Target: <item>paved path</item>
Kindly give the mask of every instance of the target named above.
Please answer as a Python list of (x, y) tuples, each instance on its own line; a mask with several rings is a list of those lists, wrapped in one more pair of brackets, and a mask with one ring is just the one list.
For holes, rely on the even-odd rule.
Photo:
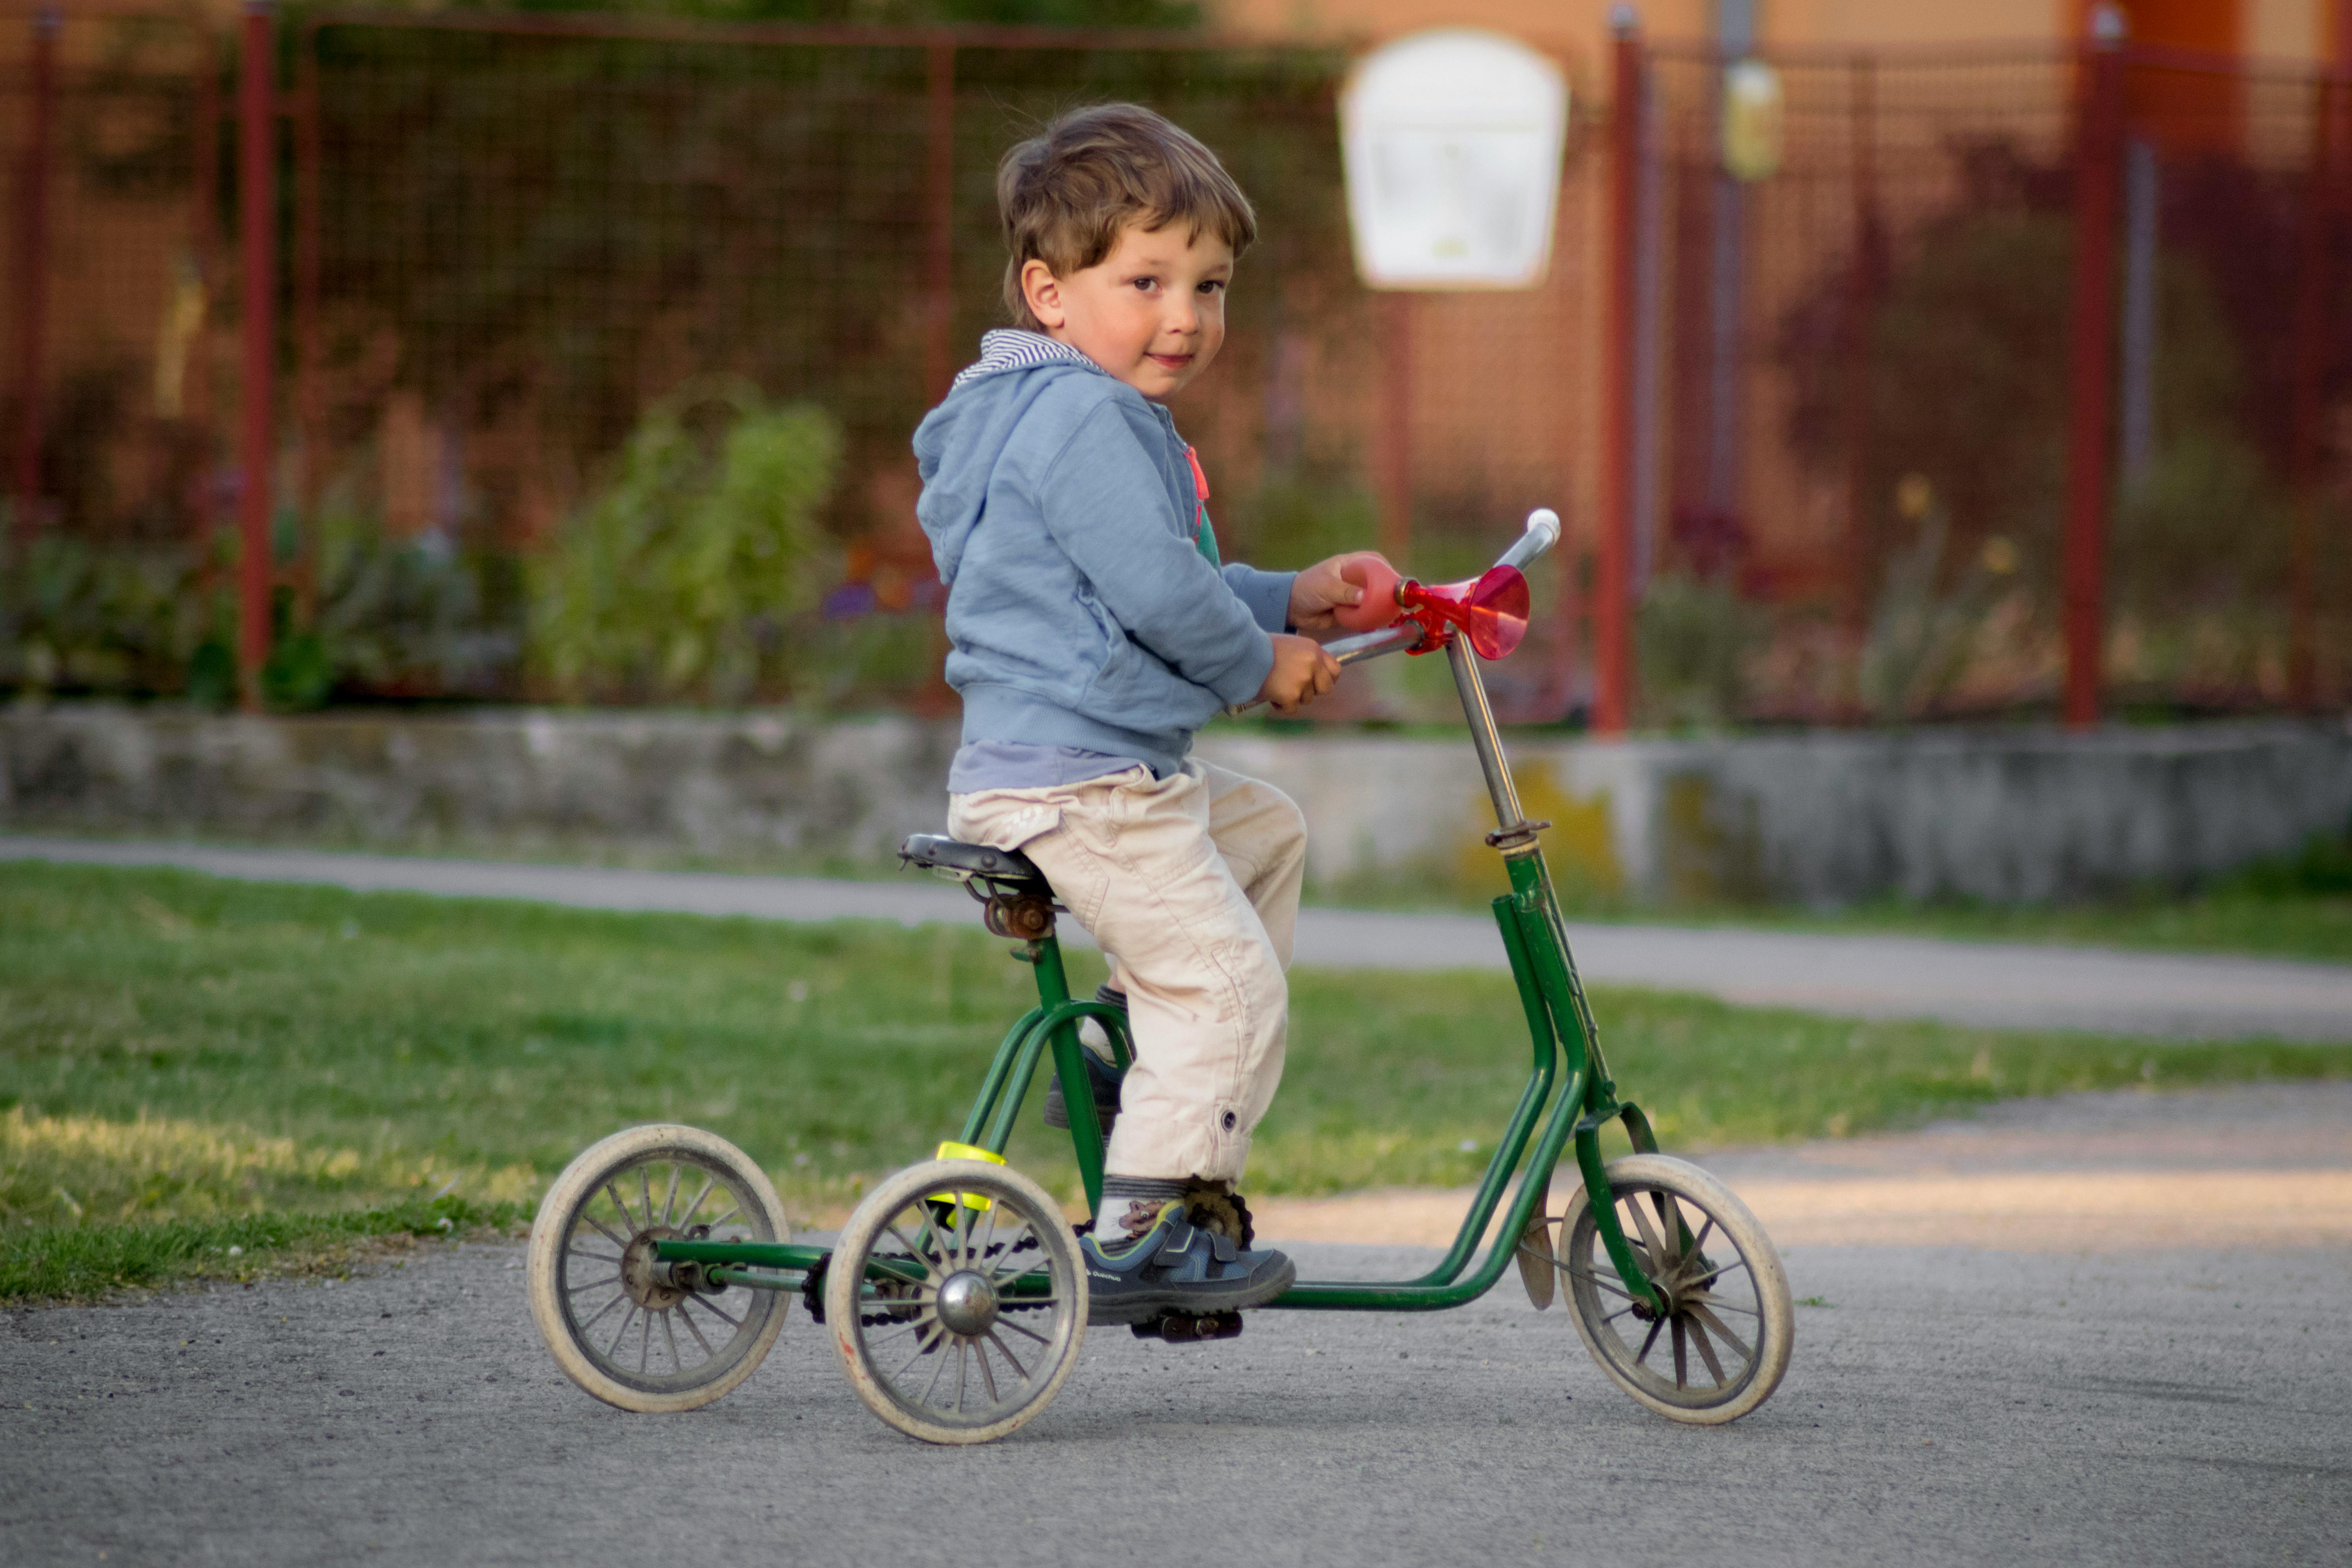
[[(1888, 1244), (1830, 1231), (1784, 1247), (1799, 1311), (1797, 1349), (1784, 1386), (1761, 1411), (1724, 1431), (1680, 1428), (1638, 1410), (1591, 1365), (1562, 1308), (1535, 1313), (1510, 1279), (1473, 1307), (1433, 1316), (1256, 1313), (1239, 1342), (1178, 1348), (1098, 1330), (1056, 1405), (1010, 1441), (975, 1451), (925, 1448), (883, 1429), (851, 1396), (829, 1348), (796, 1310), (766, 1365), (735, 1395), (686, 1417), (630, 1416), (597, 1405), (556, 1376), (526, 1316), (519, 1247), (434, 1246), (346, 1281), (232, 1287), (110, 1308), (0, 1313), (0, 1562), (140, 1564), (809, 1563), (902, 1564), (1180, 1563), (1212, 1553), (1263, 1564), (2337, 1564), (2352, 1559), (2352, 1249), (2225, 1237), (2188, 1250), (2116, 1247), (2096, 1235), (2063, 1252)], [(2284, 1187), (2336, 1161), (2341, 1145), (2284, 1100), (2119, 1094), (2030, 1105), (1913, 1138), (1814, 1145), (1716, 1163), (1729, 1174), (1939, 1168), (1975, 1160), (2013, 1173), (2061, 1160), (2082, 1139), (2101, 1170), (2226, 1157), (2219, 1130), (2234, 1129)], [(1416, 1248), (1299, 1247), (1311, 1272), (1397, 1275), (1431, 1257)]]
[[(1852, 1016), (1916, 1016), (2000, 1026), (2072, 1027), (2175, 1037), (2262, 1037), (2352, 1043), (2352, 966), (2221, 956), (1706, 928), (1576, 923), (1569, 931), (1581, 972), (1592, 981), (1697, 992), (1732, 1002)], [(849, 881), (0, 836), (0, 857), (121, 865), (171, 865), (248, 879), (320, 882), (359, 889), (525, 899), (587, 908), (675, 911), (788, 920), (878, 919), (912, 922), (973, 920), (974, 907), (958, 889), (911, 873), (898, 880)], [(1301, 964), (1397, 969), (1505, 968), (1499, 937), (1484, 915), (1303, 910), (1296, 955)]]

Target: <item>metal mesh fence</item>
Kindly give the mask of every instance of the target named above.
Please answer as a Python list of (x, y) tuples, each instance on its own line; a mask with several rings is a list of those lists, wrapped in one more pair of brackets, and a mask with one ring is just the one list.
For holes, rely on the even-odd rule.
[[(710, 660), (587, 686), (600, 697), (937, 703), (937, 590), (912, 513), (911, 427), (1002, 311), (992, 173), (1002, 150), (1061, 107), (1120, 97), (1154, 105), (1216, 147), (1259, 206), (1264, 239), (1244, 263), (1223, 359), (1173, 410), (1203, 456), (1228, 552), (1278, 564), (1385, 541), (1433, 578), (1475, 569), (1534, 504), (1559, 507), (1571, 538), (1539, 583), (1538, 641), (1496, 672), (1503, 706), (1522, 720), (1574, 718), (1592, 699), (1590, 617), (1605, 403), (1630, 401), (1638, 721), (1653, 724), (2038, 714), (2060, 691), (2080, 61), (2069, 55), (1778, 58), (1782, 132), (1770, 172), (1735, 181), (1723, 160), (1725, 63), (1702, 50), (1650, 50), (1635, 222), (1634, 365), (1622, 394), (1596, 374), (1611, 250), (1608, 105), (1574, 120), (1549, 279), (1527, 293), (1374, 296), (1356, 281), (1345, 233), (1335, 109), (1344, 58), (1175, 37), (736, 27), (469, 14), (416, 19), (317, 16), (281, 39), (278, 608), (281, 643), (310, 635), (310, 695), (515, 698), (559, 691), (534, 631), (546, 561), (594, 518), (618, 528), (654, 423), (695, 433), (747, 407), (821, 409), (839, 452), (798, 560), (813, 588), (752, 627), (745, 675)], [(37, 160), (33, 26), (0, 15), (0, 149), (11, 178), (4, 436), (18, 450), (0, 682), (63, 689), (223, 692), (235, 474), (234, 47), (175, 16), (68, 18), (54, 42), (49, 154)], [(2145, 711), (2252, 710), (2319, 700), (2352, 696), (2345, 481), (2352, 459), (2352, 263), (2319, 79), (2139, 53), (2127, 76), (2105, 633), (2110, 698)], [(1387, 673), (1331, 711), (1411, 717), (1418, 687)], [(22, 286), (39, 163), (46, 292)]]
[[(2078, 140), (2076, 57), (1778, 61), (1785, 129), (1777, 169), (1745, 182), (1724, 172), (1722, 60), (1663, 50), (1652, 57), (1640, 257), (1657, 281), (1642, 303), (1636, 508), (1642, 710), (1652, 720), (1902, 718), (2048, 712), (2059, 702)], [(2116, 483), (2107, 550), (2106, 685), (2111, 702), (2171, 713), (2276, 707), (2289, 698), (2293, 446), (2294, 354), (2301, 341), (2310, 396), (2341, 406), (2352, 363), (2341, 234), (2305, 245), (2328, 210), (2313, 185), (2319, 81), (2140, 58), (2129, 64), (2116, 331)], [(2345, 694), (2346, 599), (2332, 560), (2317, 562), (2320, 637), (2327, 701)], [(2328, 538), (2343, 537), (2342, 496), (2303, 495)]]

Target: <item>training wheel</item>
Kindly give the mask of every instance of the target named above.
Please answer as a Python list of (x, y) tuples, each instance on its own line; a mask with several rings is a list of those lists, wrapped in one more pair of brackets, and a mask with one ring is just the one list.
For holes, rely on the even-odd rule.
[[(824, 1286), (825, 1320), (854, 1390), (877, 1416), (903, 1433), (936, 1444), (971, 1444), (1004, 1436), (1043, 1411), (1067, 1379), (1084, 1339), (1088, 1290), (1076, 1240), (1056, 1203), (1031, 1179), (1009, 1168), (974, 1161), (934, 1161), (897, 1173), (868, 1195), (847, 1220), (827, 1266)], [(881, 1266), (879, 1278), (868, 1278), (869, 1264)]]
[(580, 1387), (610, 1405), (636, 1412), (677, 1412), (699, 1407), (731, 1391), (754, 1371), (780, 1333), (789, 1302), (777, 1292), (737, 1287), (713, 1289), (690, 1268), (681, 1278), (657, 1267), (650, 1252), (656, 1240), (673, 1238), (779, 1242), (790, 1239), (777, 1194), (761, 1168), (724, 1138), (680, 1124), (635, 1127), (604, 1139), (576, 1157), (550, 1188), (531, 1230), (527, 1279), (533, 1319), (560, 1367)]
[(1559, 1256), (1580, 1337), (1604, 1372), (1640, 1404), (1670, 1419), (1691, 1424), (1725, 1424), (1757, 1408), (1774, 1392), (1786, 1369), (1793, 1337), (1793, 1311), (1782, 1265), (1767, 1234), (1744, 1204), (1717, 1178), (1688, 1162), (1656, 1154), (1634, 1154), (1605, 1167), (1619, 1220), (1643, 1273), (1666, 1300), (1668, 1310), (1661, 1316), (1633, 1299), (1606, 1255), (1590, 1205), (1580, 1187), (1560, 1222), (1568, 1236)]

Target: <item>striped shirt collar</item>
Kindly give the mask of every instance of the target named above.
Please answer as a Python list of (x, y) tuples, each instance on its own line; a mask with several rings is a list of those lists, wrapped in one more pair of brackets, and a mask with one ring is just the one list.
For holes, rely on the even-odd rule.
[(1056, 363), (1075, 364), (1099, 374), (1109, 374), (1077, 350), (1049, 337), (1026, 330), (999, 329), (983, 333), (981, 358), (955, 376), (950, 389), (983, 376)]

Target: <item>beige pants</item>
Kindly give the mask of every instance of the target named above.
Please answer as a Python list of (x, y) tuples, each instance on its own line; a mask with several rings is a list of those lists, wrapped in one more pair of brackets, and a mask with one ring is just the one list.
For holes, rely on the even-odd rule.
[(1253, 1131), (1275, 1095), (1283, 1069), (1286, 1021), (1286, 981), (1305, 864), (1306, 827), (1297, 806), (1275, 787), (1195, 760), (1160, 781), (1144, 767), (1069, 786), (979, 792), (950, 796), (949, 830), (956, 838), (1024, 851), (1045, 874), (1060, 900), (1112, 959), (1114, 982), (1127, 990), (1137, 1059), (1123, 1083), (1120, 1114), (1106, 1155), (1106, 1171), (1126, 1176), (1240, 1179)]

